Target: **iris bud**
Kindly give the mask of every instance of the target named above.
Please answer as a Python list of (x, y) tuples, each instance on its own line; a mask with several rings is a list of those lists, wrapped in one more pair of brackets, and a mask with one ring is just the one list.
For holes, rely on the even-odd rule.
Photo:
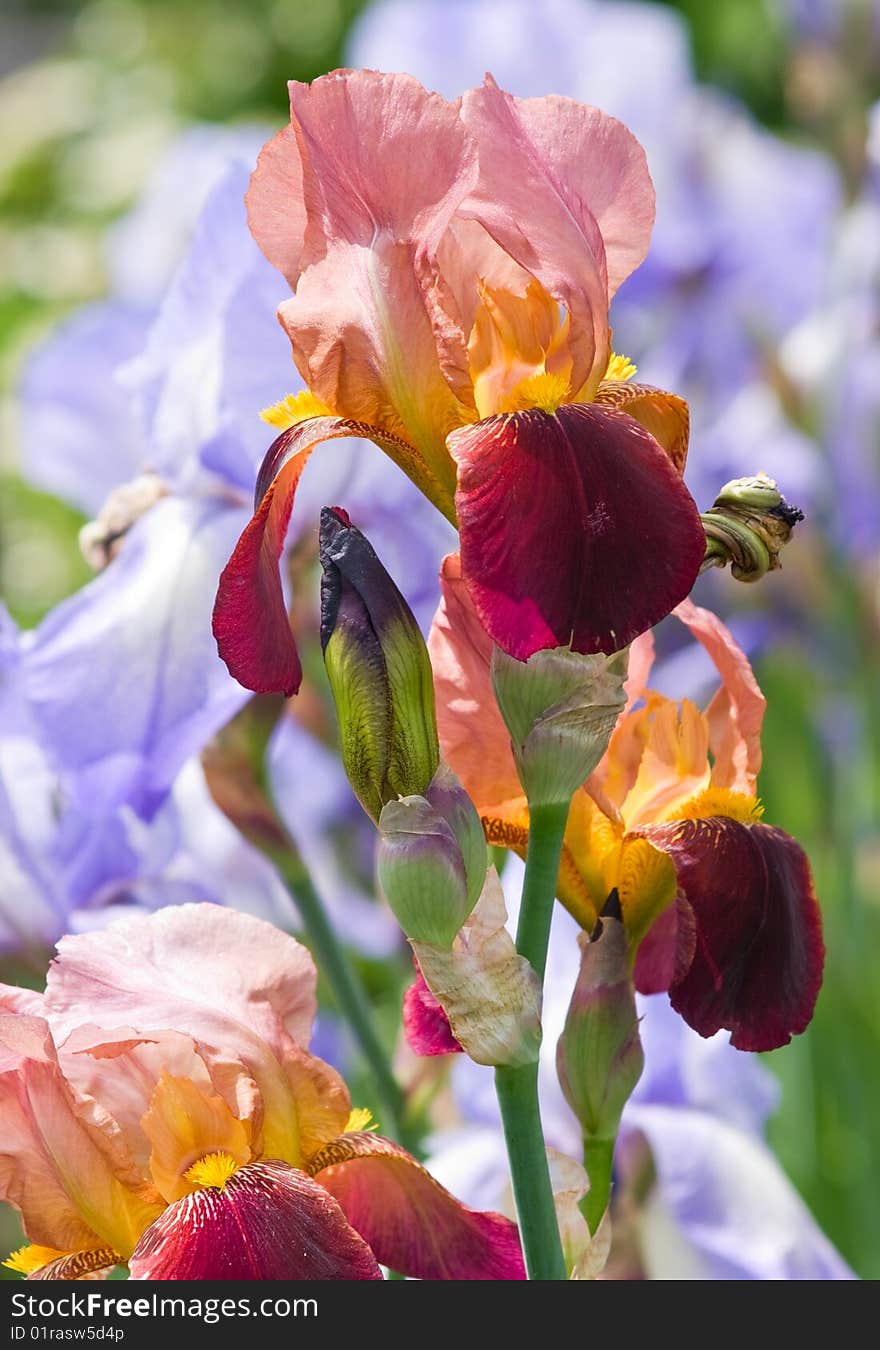
[(379, 884), (403, 930), (412, 941), (426, 943), (448, 950), (478, 900), (485, 880), (488, 861), (486, 841), (480, 819), (473, 804), (456, 777), (445, 765), (441, 765), (424, 795), (410, 795), (385, 804), (379, 820), (380, 839), (377, 860)]
[(495, 647), (492, 658), (492, 678), (496, 700), (508, 730), (519, 777), (531, 807), (567, 804), (599, 763), (625, 701), (623, 683), (627, 673), (626, 653), (582, 655), (565, 648), (541, 650), (522, 663)]
[(369, 543), (341, 508), (325, 508), (321, 514), (319, 548), (323, 574), (321, 590), (321, 638), (327, 672), (337, 711), (343, 760), (351, 785), (368, 815), (377, 823), (384, 805), (400, 797), (425, 792), (439, 765), (432, 673), (425, 642), (409, 607)]
[(581, 966), (562, 1034), (557, 1045), (557, 1071), (563, 1094), (582, 1125), (585, 1138), (614, 1141), (624, 1106), (641, 1075), (644, 1062), (630, 972), (627, 937), (621, 918), (610, 916), (608, 904), (591, 938), (582, 933), (578, 939), (582, 949)]
[(701, 516), (706, 536), (706, 554), (703, 567), (731, 565), (731, 575), (739, 581), (752, 582), (759, 580), (769, 571), (780, 568), (779, 553), (790, 538), (795, 524), (804, 518), (801, 511), (787, 503), (774, 481), (764, 474), (730, 481), (722, 488), (710, 510)]

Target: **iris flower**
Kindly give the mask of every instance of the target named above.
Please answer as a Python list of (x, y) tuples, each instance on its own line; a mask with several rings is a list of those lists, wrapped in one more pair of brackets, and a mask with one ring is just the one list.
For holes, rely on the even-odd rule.
[(0, 1071), (5, 1082), (0, 1105), (0, 1196), (20, 1208), (30, 1243), (6, 1263), (35, 1279), (78, 1279), (125, 1261), (134, 1279), (381, 1279), (380, 1262), (406, 1274), (429, 1279), (523, 1279), (524, 1273), (516, 1226), (499, 1215), (466, 1210), (400, 1146), (372, 1132), (367, 1111), (352, 1111), (348, 1090), (334, 1069), (307, 1051), (315, 1008), (316, 970), (306, 949), (265, 922), (211, 905), (188, 905), (120, 922), (105, 931), (63, 939), (44, 994), (0, 986)]
[(452, 104), (405, 76), (339, 70), (310, 84), (290, 83), (291, 124), (263, 148), (247, 199), (251, 228), (266, 257), (282, 271), (295, 293), (278, 311), (307, 391), (268, 412), (282, 432), (266, 455), (257, 483), (256, 510), (221, 578), (213, 622), (220, 651), (236, 679), (255, 691), (296, 691), (301, 674), (277, 567), (302, 467), (318, 442), (357, 435), (375, 440), (459, 530), (463, 573), (481, 621), (493, 640), (517, 658), (570, 641), (576, 652), (614, 651), (658, 620), (688, 593), (703, 557), (704, 541), (695, 504), (681, 481), (688, 441), (688, 406), (676, 396), (631, 382), (632, 366), (611, 351), (609, 299), (647, 253), (655, 197), (643, 150), (625, 126), (596, 109), (557, 97), (516, 100), (491, 79)]
[[(674, 612), (708, 651), (722, 682), (705, 711), (686, 698), (680, 705), (648, 689), (653, 654), (653, 637), (644, 634), (631, 648), (627, 707), (617, 723), (604, 759), (571, 804), (558, 883), (558, 896), (583, 927), (590, 931), (608, 898), (615, 892), (630, 939), (636, 987), (645, 994), (668, 989), (673, 1007), (704, 1037), (729, 1028), (735, 1048), (766, 1051), (786, 1043), (809, 1024), (821, 982), (823, 951), (820, 916), (807, 859), (793, 838), (764, 822), (755, 784), (761, 760), (760, 733), (765, 703), (745, 655), (718, 617), (686, 600)], [(438, 724), (442, 753), (475, 801), (490, 841), (524, 854), (528, 836), (528, 812), (505, 728), (493, 701), (490, 674), (491, 646), (470, 600), (457, 555), (446, 558), (441, 576), (443, 596), (429, 640), (437, 690)]]

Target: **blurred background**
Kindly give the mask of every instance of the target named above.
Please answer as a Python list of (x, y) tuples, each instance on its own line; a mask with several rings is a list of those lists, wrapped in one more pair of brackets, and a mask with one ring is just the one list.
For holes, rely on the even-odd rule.
[[(133, 305), (153, 303), (170, 277), (207, 187), (189, 167), (174, 187), (173, 151), (188, 128), (218, 123), (241, 128), (245, 145), (287, 121), (285, 80), (307, 79), (347, 62), (409, 70), (450, 97), (490, 69), (514, 93), (566, 92), (624, 117), (646, 144), (660, 199), (654, 251), (614, 304), (615, 346), (637, 360), (641, 377), (686, 395), (693, 406), (690, 484), (703, 510), (725, 478), (766, 468), (807, 515), (778, 572), (753, 589), (711, 577), (703, 594), (726, 614), (750, 650), (769, 701), (761, 791), (768, 819), (797, 836), (812, 860), (826, 919), (827, 975), (810, 1032), (766, 1060), (784, 1085), (771, 1136), (778, 1157), (826, 1231), (860, 1276), (880, 1277), (880, 654), (878, 610), (880, 539), (880, 9), (872, 0), (682, 0), (676, 4), (494, 0), (366, 4), (340, 0), (3, 0), (0, 29), (0, 591), (13, 618), (26, 630), (91, 577), (76, 540), (86, 517), (23, 464), (17, 390), (30, 353), (65, 315), (114, 291)], [(671, 658), (666, 692), (682, 693)]]

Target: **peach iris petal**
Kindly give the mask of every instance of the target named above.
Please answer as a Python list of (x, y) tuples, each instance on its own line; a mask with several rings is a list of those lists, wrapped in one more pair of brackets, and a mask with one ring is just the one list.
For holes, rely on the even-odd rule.
[[(443, 446), (447, 431), (470, 415), (471, 399), (463, 334), (452, 326), (432, 323), (436, 251), (457, 207), (477, 179), (476, 147), (459, 119), (458, 107), (425, 90), (410, 76), (339, 70), (308, 85), (291, 83), (291, 115), (303, 177), (303, 197), (307, 220), (295, 297), (283, 305), (279, 315), (292, 340), (296, 364), (312, 391), (338, 414), (372, 422), (411, 441), (450, 484), (454, 476)], [(260, 177), (250, 206), (252, 230), (277, 256), (275, 197)], [(283, 145), (265, 168), (283, 173)]]
[(131, 1252), (141, 1233), (158, 1214), (162, 1205), (145, 1201), (119, 1181), (108, 1148), (108, 1141), (84, 1119), (81, 1107), (61, 1071), (49, 1026), (41, 1019), (11, 1014), (0, 1017), (0, 1197), (23, 1211), (26, 1232), (33, 1242), (67, 1252), (110, 1245), (124, 1256)]
[(85, 1022), (112, 1028), (124, 1022), (146, 1033), (152, 1027), (172, 1027), (191, 1037), (220, 1092), (233, 1106), (238, 1081), (245, 1074), (256, 1082), (264, 1104), (263, 1149), (268, 1155), (296, 1160), (299, 1153), (299, 1136), (294, 1098), (284, 1061), (292, 1042), (307, 1046), (316, 1005), (314, 964), (306, 948), (265, 922), (215, 906), (187, 905), (120, 922), (105, 931), (64, 938), (48, 977), (46, 1005), (59, 1040)]
[(59, 1063), (66, 1079), (82, 1103), (82, 1115), (112, 1145), (114, 1152), (114, 1169), (121, 1180), (135, 1187), (143, 1187), (148, 1173), (150, 1146), (141, 1124), (156, 1082), (163, 1071), (197, 1075), (194, 1066), (199, 1065), (203, 1086), (210, 1088), (211, 1080), (190, 1039), (168, 1032), (155, 1032), (143, 1037), (129, 1028), (106, 1029), (84, 1026), (71, 1033), (59, 1049)]
[(472, 1211), (454, 1198), (416, 1160), (397, 1144), (371, 1133), (352, 1133), (337, 1139), (309, 1161), (308, 1170), (318, 1183), (336, 1198), (352, 1227), (367, 1241), (380, 1262), (401, 1273), (422, 1279), (523, 1280), (525, 1274), (517, 1226), (497, 1213)]
[(493, 695), (490, 668), (492, 642), (480, 622), (462, 576), (460, 555), (452, 553), (444, 559), (440, 574), (441, 599), (427, 640), (434, 676), (439, 741), (444, 759), (449, 763), (483, 816), (506, 816), (506, 804), (514, 803), (518, 812), (525, 801), (510, 747), (510, 739)]
[(704, 716), (690, 700), (684, 699), (680, 705), (658, 695), (650, 695), (644, 708), (630, 715), (630, 723), (621, 739), (621, 748), (626, 745), (628, 754), (633, 742), (642, 742), (636, 777), (622, 804), (623, 818), (628, 831), (642, 825), (673, 818), (675, 806), (709, 786), (708, 729)]
[(251, 1158), (250, 1131), (246, 1124), (236, 1118), (221, 1097), (204, 1091), (188, 1078), (177, 1078), (163, 1071), (152, 1094), (149, 1108), (143, 1119), (143, 1129), (153, 1147), (148, 1165), (154, 1182), (166, 1201), (171, 1203), (190, 1193), (195, 1187), (183, 1174), (195, 1163), (211, 1153), (222, 1152), (229, 1155), (241, 1166)]
[(303, 188), (303, 168), (294, 127), (290, 124), (269, 141), (262, 149), (246, 195), (248, 218), (252, 234), (268, 261), (280, 271), (294, 290), (300, 275), (306, 227), (306, 210)]
[(503, 92), (489, 76), (484, 86), (463, 95), (462, 118), (480, 145), (480, 180), (460, 212), (481, 222), (508, 254), (540, 281), (571, 317), (570, 349), (573, 357), (572, 395), (590, 398), (604, 374), (608, 357), (608, 303), (615, 290), (645, 256), (654, 216), (654, 194), (644, 152), (632, 134), (620, 123), (600, 111), (560, 97), (518, 100)]
[(750, 795), (754, 794), (762, 757), (760, 738), (766, 700), (759, 687), (747, 657), (727, 628), (715, 614), (687, 599), (673, 611), (701, 643), (712, 659), (722, 679), (722, 687), (716, 692), (706, 710), (709, 729), (709, 741), (714, 759), (712, 774), (713, 786), (728, 788)]

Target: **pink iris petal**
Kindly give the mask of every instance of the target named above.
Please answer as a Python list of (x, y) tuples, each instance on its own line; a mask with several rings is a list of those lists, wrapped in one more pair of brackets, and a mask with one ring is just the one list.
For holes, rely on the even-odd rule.
[(337, 1198), (351, 1225), (365, 1238), (381, 1263), (396, 1271), (422, 1279), (513, 1280), (526, 1279), (517, 1226), (497, 1213), (472, 1211), (460, 1203), (399, 1145), (371, 1133), (354, 1133), (340, 1137), (310, 1161), (309, 1171)]
[[(435, 294), (435, 254), (462, 198), (477, 181), (477, 147), (460, 120), (458, 107), (427, 91), (411, 76), (342, 70), (308, 84), (290, 83), (292, 134), (281, 133), (264, 152), (248, 200), (252, 231), (269, 259), (281, 267), (297, 294), (281, 306), (280, 316), (290, 336), (297, 366), (312, 391), (338, 413), (375, 423), (410, 440), (440, 468), (446, 461), (443, 443), (447, 430), (462, 420), (462, 405), (472, 407), (466, 352), (466, 334), (441, 318)], [(290, 200), (291, 218), (285, 227), (283, 201)]]
[(349, 1225), (339, 1206), (327, 1192), (302, 1172), (281, 1162), (250, 1163), (232, 1176), (223, 1189), (203, 1189), (174, 1202), (144, 1234), (130, 1259), (131, 1278), (137, 1280), (287, 1280), (382, 1279), (382, 1274), (368, 1246)]
[(148, 1034), (151, 1028), (172, 1028), (204, 1045), (220, 1046), (231, 1057), (240, 1046), (255, 1044), (282, 1055), (290, 1038), (307, 1048), (316, 1006), (316, 974), (311, 956), (301, 944), (262, 920), (215, 905), (187, 904), (124, 920), (104, 930), (63, 938), (47, 978), (46, 1009), (59, 1044), (72, 1032), (89, 1025), (113, 1030), (123, 1025)]
[(294, 290), (300, 275), (306, 225), (306, 210), (303, 192), (303, 170), (294, 126), (289, 125), (266, 143), (259, 155), (246, 198), (250, 229), (267, 260), (283, 274)]
[(824, 953), (820, 918), (807, 859), (800, 847), (784, 832), (762, 824), (746, 825), (725, 816), (653, 826), (643, 831), (654, 845), (667, 851), (676, 866), (679, 882), (696, 920), (696, 941), (693, 959), (685, 975), (670, 986), (671, 1003), (700, 1035), (710, 1036), (724, 1026), (732, 1032), (731, 1043), (741, 1050), (761, 1051), (777, 1048), (805, 1029), (811, 1019), (821, 982)]
[(459, 1052), (462, 1048), (452, 1031), (445, 1011), (429, 989), (419, 970), (414, 981), (406, 991), (403, 1002), (403, 1027), (407, 1042), (415, 1054), (427, 1057)]
[(667, 614), (691, 589), (704, 555), (705, 539), (696, 506), (665, 453), (649, 433), (627, 414), (592, 404), (563, 405), (554, 416), (538, 410), (493, 417), (454, 432), (447, 442), (458, 465), (457, 507), (460, 527), (462, 569), (482, 623), (498, 645), (521, 661), (542, 648), (569, 644), (582, 653), (617, 651)]
[(557, 96), (519, 101), (501, 90), (490, 76), (483, 87), (464, 94), (461, 118), (476, 137), (480, 148), (480, 180), (460, 212), (479, 220), (507, 253), (536, 277), (563, 306), (571, 321), (571, 344), (574, 362), (571, 391), (576, 392), (586, 383), (592, 395), (606, 368), (608, 351), (608, 301), (617, 288), (646, 255), (654, 215), (654, 194), (644, 152), (634, 136), (619, 122), (598, 110)]

